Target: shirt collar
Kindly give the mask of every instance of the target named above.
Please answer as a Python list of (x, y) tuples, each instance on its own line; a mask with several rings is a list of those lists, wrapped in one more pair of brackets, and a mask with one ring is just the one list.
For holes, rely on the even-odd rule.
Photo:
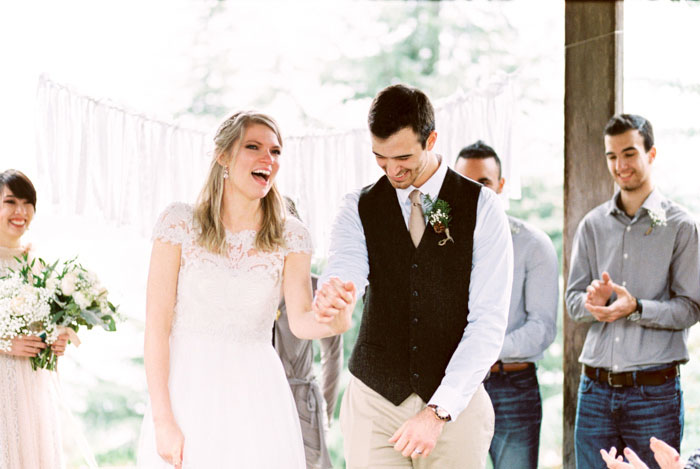
[[(640, 208), (657, 213), (666, 213), (663, 205), (665, 198), (657, 188), (654, 188), (644, 201)], [(619, 200), (621, 196), (620, 191), (617, 191), (613, 197), (608, 203), (608, 215), (624, 214), (623, 210), (619, 208)]]
[(397, 188), (396, 191), (398, 197), (401, 203), (405, 204), (411, 192), (416, 189), (419, 189), (423, 195), (429, 195), (431, 199), (435, 200), (440, 192), (448, 167), (444, 160), (440, 155), (436, 155), (438, 159), (439, 165), (437, 169), (433, 174), (420, 188), (417, 188), (412, 185), (403, 189)]

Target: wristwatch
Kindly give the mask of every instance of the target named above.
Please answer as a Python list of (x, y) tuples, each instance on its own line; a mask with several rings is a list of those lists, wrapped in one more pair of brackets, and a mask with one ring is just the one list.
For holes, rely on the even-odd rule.
[(635, 322), (641, 319), (642, 311), (642, 304), (639, 298), (635, 298), (636, 302), (636, 307), (634, 311), (630, 314), (627, 317), (628, 320)]
[(444, 422), (449, 422), (452, 420), (450, 414), (445, 410), (438, 406), (434, 404), (429, 404), (427, 407), (432, 409), (434, 413), (436, 418)]

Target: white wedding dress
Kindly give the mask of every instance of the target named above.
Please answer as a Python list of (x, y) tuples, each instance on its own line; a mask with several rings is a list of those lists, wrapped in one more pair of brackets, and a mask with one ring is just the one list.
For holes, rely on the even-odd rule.
[[(181, 245), (181, 259), (174, 316), (171, 333), (169, 389), (174, 416), (184, 435), (183, 468), (205, 469), (226, 468), (267, 469), (305, 468), (304, 451), (297, 412), (280, 360), (271, 343), (271, 333), (280, 297), (284, 259), (288, 252), (312, 252), (309, 231), (295, 218), (289, 217), (285, 226), (285, 248), (272, 253), (259, 252), (254, 248), (255, 231), (227, 233), (229, 249), (226, 256), (213, 254), (196, 244), (192, 205), (173, 204), (163, 212), (154, 230), (154, 239)], [(149, 405), (144, 417), (139, 447), (138, 466), (147, 469), (173, 468), (157, 455), (152, 416)]]

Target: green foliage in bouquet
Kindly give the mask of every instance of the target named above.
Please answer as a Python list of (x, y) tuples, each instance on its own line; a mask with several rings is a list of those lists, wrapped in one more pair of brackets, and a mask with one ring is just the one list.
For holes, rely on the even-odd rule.
[[(19, 268), (10, 272), (17, 273), (24, 283), (49, 294), (47, 299), (50, 310), (44, 329), (33, 334), (40, 337), (49, 345), (55, 342), (61, 333), (68, 332), (69, 337), (78, 338), (68, 330), (77, 332), (81, 326), (91, 329), (96, 325), (108, 331), (116, 331), (117, 308), (107, 298), (107, 291), (100, 283), (96, 275), (85, 268), (74, 258), (62, 263), (59, 261), (49, 264), (40, 258), (29, 260), (27, 253), (22, 258), (18, 258)], [(31, 359), (33, 369), (43, 368), (55, 370), (57, 356), (48, 347)]]

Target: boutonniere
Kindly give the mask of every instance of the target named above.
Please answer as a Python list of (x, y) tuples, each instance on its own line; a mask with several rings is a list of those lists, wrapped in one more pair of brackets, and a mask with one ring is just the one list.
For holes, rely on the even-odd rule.
[(429, 223), (437, 234), (441, 234), (444, 233), (446, 237), (438, 242), (438, 246), (444, 246), (449, 241), (454, 243), (454, 239), (450, 236), (449, 227), (449, 223), (451, 220), (450, 212), (451, 208), (447, 202), (441, 199), (437, 198), (434, 200), (429, 197), (426, 193), (425, 197), (428, 208), (426, 214)]
[(647, 209), (648, 214), (651, 221), (649, 229), (645, 232), (645, 236), (651, 234), (654, 228), (658, 226), (667, 226), (667, 221), (665, 211), (656, 211), (649, 209)]
[(509, 223), (510, 227), (510, 230), (512, 235), (518, 234), (520, 231), (520, 226), (512, 222)]

